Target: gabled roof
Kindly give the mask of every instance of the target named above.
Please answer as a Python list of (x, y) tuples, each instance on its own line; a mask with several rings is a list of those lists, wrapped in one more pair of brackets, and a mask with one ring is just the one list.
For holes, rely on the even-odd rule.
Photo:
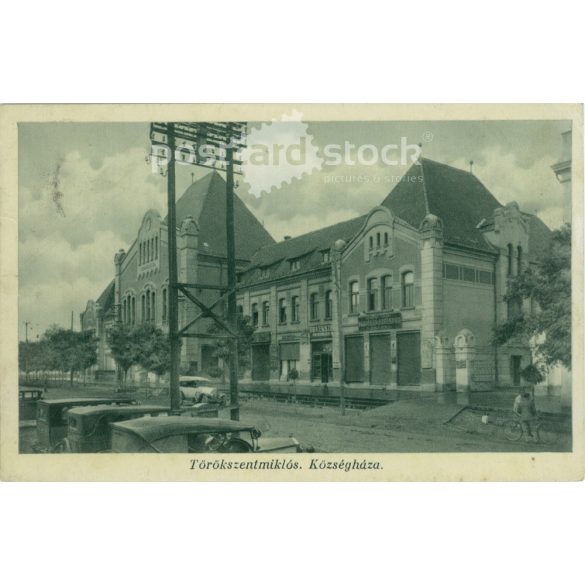
[(476, 226), (482, 219), (491, 217), (495, 209), (502, 206), (499, 202), (474, 174), (421, 157), (419, 164), (413, 164), (401, 180), (382, 203), (396, 215), (418, 229), (426, 214), (430, 213), (439, 217), (443, 222), (445, 242), (482, 250), (492, 250)]
[(270, 279), (290, 274), (289, 260), (299, 259), (300, 263), (299, 272), (323, 266), (321, 252), (329, 249), (336, 240), (342, 239), (348, 242), (356, 235), (366, 220), (366, 216), (361, 216), (351, 219), (261, 248), (252, 257), (251, 266), (241, 277), (240, 284), (246, 284), (258, 280), (259, 268), (268, 268)]
[(114, 305), (115, 285), (114, 279), (107, 286), (98, 298), (96, 302), (99, 303), (104, 315), (105, 315), (112, 309)]
[[(199, 226), (199, 247), (203, 250), (208, 249), (210, 253), (222, 256), (227, 256), (225, 219), (226, 213), (226, 182), (218, 172), (213, 171), (192, 184), (178, 200), (176, 208), (177, 226), (188, 216), (193, 216)], [(234, 200), (235, 244), (237, 258), (249, 260), (259, 247), (274, 243), (274, 239), (246, 206), (236, 194)], [(208, 248), (203, 247), (204, 243), (208, 244)]]

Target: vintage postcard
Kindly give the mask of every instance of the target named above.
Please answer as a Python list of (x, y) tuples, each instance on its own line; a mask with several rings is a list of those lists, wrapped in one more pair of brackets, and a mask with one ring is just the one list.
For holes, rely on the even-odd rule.
[(114, 105), (6, 106), (0, 107), (1, 346), (0, 474), (7, 481), (436, 481), (581, 480), (583, 476), (583, 105), (359, 105), (355, 104), (201, 105)]

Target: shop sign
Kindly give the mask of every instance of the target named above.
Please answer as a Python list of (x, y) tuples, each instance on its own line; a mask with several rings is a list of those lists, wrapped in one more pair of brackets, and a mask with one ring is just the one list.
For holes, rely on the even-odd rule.
[(321, 337), (328, 337), (332, 335), (332, 324), (321, 324), (319, 325), (314, 325), (310, 326), (310, 332), (312, 338)]
[(271, 339), (271, 335), (270, 332), (255, 332), (252, 339), (252, 343), (258, 344), (263, 343), (270, 343)]
[(386, 313), (381, 313), (361, 315), (358, 318), (358, 327), (360, 331), (368, 331), (386, 329), (398, 329), (402, 327), (402, 315), (398, 312), (390, 312)]

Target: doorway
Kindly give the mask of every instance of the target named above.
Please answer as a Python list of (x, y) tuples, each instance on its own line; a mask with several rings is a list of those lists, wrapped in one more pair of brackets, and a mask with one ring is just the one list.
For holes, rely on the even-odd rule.
[(398, 385), (402, 386), (419, 385), (421, 377), (421, 361), (420, 332), (408, 332), (397, 334), (397, 350), (398, 372)]
[(521, 382), (521, 363), (522, 357), (514, 354), (511, 358), (512, 382), (514, 386), (520, 386)]

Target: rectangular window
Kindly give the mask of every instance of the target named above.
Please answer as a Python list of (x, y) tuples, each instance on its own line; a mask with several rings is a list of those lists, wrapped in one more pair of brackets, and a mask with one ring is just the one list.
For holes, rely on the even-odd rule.
[(291, 306), (292, 312), (292, 322), (299, 322), (300, 318), (300, 306), (299, 297), (297, 296), (293, 296), (291, 301), (292, 303), (292, 308)]
[(449, 264), (445, 263), (445, 277), (448, 279), (455, 280), (459, 280), (459, 268), (457, 265)]
[(269, 274), (269, 272), (268, 268), (260, 268), (259, 278), (261, 279), (265, 279), (268, 278)]
[(358, 312), (359, 302), (359, 284), (356, 280), (350, 283), (350, 291), (349, 289), (350, 297), (350, 303), (349, 310), (350, 308), (350, 313), (354, 314)]
[(279, 300), (279, 323), (284, 325), (287, 321), (287, 314), (286, 299), (283, 298)]
[(162, 318), (163, 322), (167, 322), (167, 290), (165, 287), (162, 292)]
[(251, 309), (252, 307), (252, 325), (257, 328), (259, 319), (258, 307), (257, 303), (253, 303)]
[(292, 271), (296, 271), (300, 269), (300, 261), (299, 259), (295, 259), (290, 261), (290, 270)]
[(319, 319), (319, 309), (318, 307), (319, 303), (318, 298), (318, 294), (313, 292), (310, 296), (310, 318), (311, 320), (315, 320)]
[(491, 272), (487, 271), (479, 270), (478, 273), (478, 282), (482, 284), (493, 284), (493, 275)]
[(323, 251), (322, 252), (322, 263), (329, 263), (330, 261), (330, 252), (329, 250), (325, 250)]
[(476, 282), (476, 280), (475, 269), (467, 267), (462, 267), (462, 279), (467, 282)]
[(392, 308), (392, 277), (389, 275), (382, 277), (382, 307), (384, 310), (388, 310)]
[(370, 278), (367, 282), (367, 301), (368, 311), (375, 311), (377, 308), (377, 278)]
[(327, 290), (325, 296), (325, 318), (327, 319), (331, 319), (332, 317), (332, 290)]

